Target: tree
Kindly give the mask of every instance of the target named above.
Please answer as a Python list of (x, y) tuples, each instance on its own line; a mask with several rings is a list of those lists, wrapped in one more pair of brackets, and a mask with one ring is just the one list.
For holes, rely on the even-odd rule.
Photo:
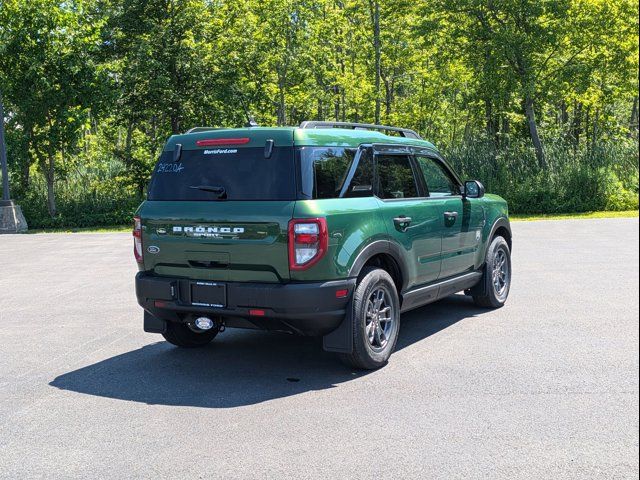
[[(195, 126), (241, 126), (253, 115), (261, 125), (294, 125), (305, 119), (387, 123), (416, 129), (448, 153), (462, 152), (467, 172), (490, 178), (514, 170), (509, 186), (552, 185), (553, 175), (569, 175), (579, 162), (587, 164), (585, 178), (603, 174), (602, 151), (616, 159), (612, 181), (620, 180), (628, 191), (637, 191), (637, 160), (627, 153), (637, 146), (638, 118), (638, 0), (429, 0), (421, 3), (408, 0), (70, 0), (0, 0), (0, 87), (5, 100), (11, 175), (19, 177), (14, 191), (23, 204), (45, 217), (89, 199), (92, 206), (102, 194), (107, 205), (111, 191), (134, 204), (143, 196), (154, 163), (167, 137)], [(556, 188), (556, 193), (574, 188), (577, 182)]]
[(101, 97), (103, 88), (100, 70), (92, 59), (99, 45), (100, 19), (92, 18), (89, 2), (82, 0), (61, 3), (51, 0), (6, 0), (0, 13), (0, 22), (3, 26), (1, 39), (0, 66), (5, 82), (6, 95), (11, 97), (17, 121), (21, 126), (28, 140), (28, 145), (46, 179), (48, 211), (52, 217), (56, 215), (55, 183), (57, 163), (72, 151), (79, 136), (80, 128), (86, 120), (90, 109)]
[[(614, 3), (603, 0), (493, 0), (488, 2), (481, 0), (444, 0), (435, 7), (446, 14), (439, 27), (451, 28), (451, 36), (467, 38), (462, 57), (470, 69), (475, 70), (485, 104), (487, 131), (491, 134), (496, 133), (495, 110), (508, 111), (513, 94), (519, 98), (526, 122), (528, 134), (533, 144), (540, 168), (544, 168), (547, 164), (540, 133), (538, 115), (546, 103), (555, 96), (556, 103), (561, 103), (586, 88), (598, 87), (593, 74), (610, 76), (612, 72), (621, 72), (623, 78), (629, 78), (637, 67), (629, 64), (629, 59), (637, 56), (637, 21), (630, 20), (637, 14), (637, 1), (629, 0)], [(610, 82), (601, 82), (600, 90), (605, 84), (621, 84), (620, 78)]]

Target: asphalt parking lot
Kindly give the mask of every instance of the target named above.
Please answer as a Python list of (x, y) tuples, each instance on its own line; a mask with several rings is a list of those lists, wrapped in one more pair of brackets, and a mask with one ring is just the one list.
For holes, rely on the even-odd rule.
[(461, 478), (638, 478), (638, 223), (637, 219), (547, 221), (514, 223), (514, 281), (508, 305), (499, 311), (480, 310), (461, 294), (404, 315), (398, 348), (387, 367), (372, 373), (352, 372), (322, 350), (320, 341), (279, 334), (227, 330), (205, 349), (181, 351), (142, 330), (142, 314), (136, 303), (133, 288), (134, 265), (131, 234), (51, 234), (0, 236), (0, 478), (11, 478)]

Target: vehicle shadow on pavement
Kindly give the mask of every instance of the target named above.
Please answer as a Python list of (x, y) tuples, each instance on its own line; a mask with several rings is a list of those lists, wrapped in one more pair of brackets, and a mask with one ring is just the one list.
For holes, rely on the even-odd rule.
[[(229, 329), (218, 337), (209, 346), (199, 349), (178, 349), (163, 341), (151, 344), (59, 376), (49, 384), (64, 390), (104, 397), (151, 404), (213, 408), (229, 408), (260, 403), (268, 400), (295, 395), (310, 391), (327, 389), (371, 373), (352, 370), (342, 365), (334, 355), (323, 351), (321, 339), (300, 337), (283, 334)], [(441, 301), (402, 315), (402, 327), (396, 350), (400, 350), (421, 341), (461, 320), (473, 317), (488, 311), (474, 306), (471, 300), (460, 295), (455, 295)]]

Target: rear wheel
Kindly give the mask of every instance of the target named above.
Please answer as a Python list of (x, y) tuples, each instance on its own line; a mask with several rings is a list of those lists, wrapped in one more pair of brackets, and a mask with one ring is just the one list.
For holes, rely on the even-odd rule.
[(219, 331), (216, 325), (209, 330), (201, 330), (191, 324), (172, 322), (167, 322), (166, 331), (162, 334), (166, 341), (176, 346), (188, 348), (201, 347), (206, 345), (212, 341)]
[(397, 341), (400, 324), (399, 300), (395, 285), (389, 273), (379, 268), (366, 267), (361, 274), (354, 293), (352, 305), (353, 310), (352, 333), (353, 349), (351, 354), (341, 356), (342, 361), (350, 366), (361, 369), (376, 369), (385, 365), (394, 349)]
[(511, 261), (510, 250), (507, 242), (503, 237), (499, 236), (493, 239), (487, 252), (486, 265), (483, 278), (480, 282), (484, 282), (484, 294), (474, 296), (473, 298), (476, 305), (488, 308), (499, 308), (503, 306), (506, 301), (509, 294), (511, 282)]

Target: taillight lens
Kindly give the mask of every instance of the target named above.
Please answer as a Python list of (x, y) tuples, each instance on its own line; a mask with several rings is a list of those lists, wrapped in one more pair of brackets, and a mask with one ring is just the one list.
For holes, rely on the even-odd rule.
[(328, 241), (328, 234), (326, 222), (325, 218), (314, 218), (312, 219), (294, 219), (290, 221), (288, 230), (289, 236), (289, 268), (292, 270), (303, 270), (308, 268), (318, 262), (327, 251)]
[(134, 227), (133, 231), (134, 243), (134, 254), (135, 258), (138, 263), (143, 263), (143, 257), (142, 234), (142, 226), (140, 217), (134, 217)]

